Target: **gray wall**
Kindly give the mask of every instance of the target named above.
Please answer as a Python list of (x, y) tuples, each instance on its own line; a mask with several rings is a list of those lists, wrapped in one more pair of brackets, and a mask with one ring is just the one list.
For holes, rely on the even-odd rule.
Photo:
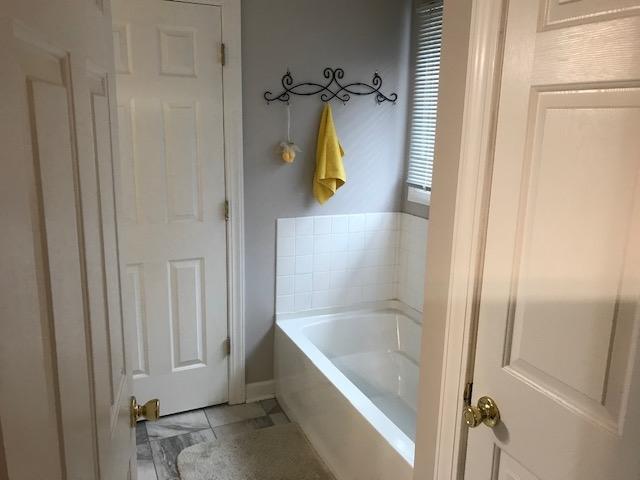
[(427, 219), (429, 218), (429, 206), (413, 202), (409, 202), (407, 198), (407, 190), (405, 187), (403, 190), (401, 211), (405, 213)]
[[(401, 210), (405, 159), (405, 138), (407, 111), (407, 79), (409, 59), (410, 0), (244, 0), (242, 17), (243, 47), (243, 94), (246, 260), (246, 315), (247, 383), (273, 378), (273, 336), (275, 281), (275, 226), (276, 218), (315, 215), (391, 211)], [(398, 104), (376, 105), (373, 97), (354, 97), (346, 105), (333, 101), (332, 105), (337, 131), (346, 153), (344, 159), (348, 180), (333, 199), (321, 207), (313, 201), (311, 187), (315, 158), (315, 144), (322, 103), (319, 98), (295, 97), (292, 102), (292, 138), (303, 149), (292, 165), (284, 164), (275, 152), (277, 144), (286, 138), (286, 111), (284, 105), (277, 102), (267, 106), (262, 97), (264, 90), (279, 91), (280, 80), (288, 66), (297, 81), (322, 80), (322, 69), (328, 66), (345, 68), (345, 81), (370, 81), (375, 70), (383, 77), (383, 91), (398, 92)]]

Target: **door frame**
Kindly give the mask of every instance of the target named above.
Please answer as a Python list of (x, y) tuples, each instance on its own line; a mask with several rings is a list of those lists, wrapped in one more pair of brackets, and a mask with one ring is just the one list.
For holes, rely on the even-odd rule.
[(225, 62), (222, 69), (223, 87), (223, 125), (225, 178), (226, 198), (229, 203), (229, 217), (226, 230), (227, 248), (227, 302), (228, 336), (230, 340), (230, 352), (228, 362), (228, 403), (233, 404), (245, 403), (246, 397), (245, 370), (245, 270), (244, 213), (243, 150), (242, 103), (241, 34), (241, 0), (167, 0), (176, 2), (208, 5), (220, 7), (222, 16), (222, 42), (225, 46)]
[(228, 333), (230, 340), (228, 395), (230, 404), (244, 403), (246, 398), (245, 371), (245, 261), (243, 151), (241, 44), (241, 0), (218, 0), (212, 1), (200, 0), (196, 3), (204, 3), (220, 6), (222, 11), (222, 41), (225, 46), (225, 54), (226, 60), (223, 66), (223, 100), (226, 196), (229, 203), (229, 218), (227, 226), (228, 286)]
[(472, 381), (476, 327), (480, 292), (492, 169), (493, 145), (501, 65), (504, 0), (446, 0), (444, 9), (443, 42), (439, 105), (447, 105), (447, 109), (439, 109), (435, 148), (438, 161), (434, 166), (434, 184), (430, 214), (430, 230), (425, 287), (425, 301), (422, 344), (415, 467), (414, 478), (432, 478), (436, 480), (455, 480), (463, 478), (467, 433), (462, 417), (463, 395), (467, 382)]

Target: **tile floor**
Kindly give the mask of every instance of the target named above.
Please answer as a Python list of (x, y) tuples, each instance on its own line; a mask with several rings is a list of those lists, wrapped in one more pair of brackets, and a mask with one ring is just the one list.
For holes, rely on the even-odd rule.
[(138, 471), (138, 480), (179, 480), (176, 462), (179, 452), (193, 444), (244, 433), (256, 429), (290, 422), (275, 399), (271, 399), (253, 403), (238, 405), (221, 405), (177, 414), (160, 418), (157, 422), (138, 422), (136, 432)]

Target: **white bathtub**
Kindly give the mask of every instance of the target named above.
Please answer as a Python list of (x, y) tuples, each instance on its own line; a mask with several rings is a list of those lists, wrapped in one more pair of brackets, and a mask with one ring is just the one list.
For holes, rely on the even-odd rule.
[(327, 311), (315, 313), (280, 315), (276, 321), (275, 356), (276, 395), (286, 413), (301, 426), (316, 450), (339, 480), (411, 480), (413, 470), (419, 355), (421, 330), (418, 313), (398, 301), (389, 301), (367, 308), (355, 310)]

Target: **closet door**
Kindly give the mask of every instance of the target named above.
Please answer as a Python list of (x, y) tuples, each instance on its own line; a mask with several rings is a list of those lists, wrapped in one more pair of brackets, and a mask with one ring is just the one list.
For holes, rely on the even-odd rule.
[(125, 272), (124, 293), (125, 314), (136, 326), (134, 364), (134, 392), (139, 399), (160, 398), (163, 415), (225, 402), (228, 398), (227, 329), (227, 264), (222, 84), (221, 40), (222, 30), (221, 7), (160, 0), (119, 0), (114, 3), (114, 30), (120, 127), (122, 251)]

